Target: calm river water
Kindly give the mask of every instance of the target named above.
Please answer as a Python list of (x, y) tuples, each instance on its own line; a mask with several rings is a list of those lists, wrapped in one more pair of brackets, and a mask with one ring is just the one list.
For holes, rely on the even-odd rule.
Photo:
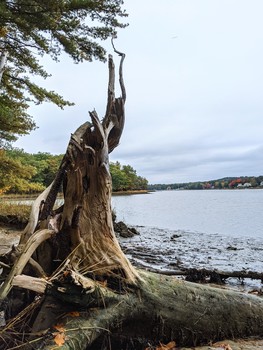
[(116, 212), (117, 218), (132, 226), (136, 226), (141, 234), (128, 239), (120, 239), (121, 245), (131, 260), (138, 265), (154, 267), (160, 270), (171, 270), (182, 267), (216, 269), (225, 271), (242, 270), (248, 270), (263, 272), (263, 190), (226, 190), (180, 191), (165, 191), (155, 192), (143, 195), (119, 196), (113, 196), (112, 205)]
[(116, 212), (118, 220), (121, 220), (131, 225), (138, 225), (155, 227), (167, 229), (178, 230), (212, 234), (218, 234), (235, 237), (263, 237), (263, 190), (209, 190), (193, 191), (189, 190), (177, 191), (158, 191), (143, 195), (119, 196), (113, 196), (112, 205)]

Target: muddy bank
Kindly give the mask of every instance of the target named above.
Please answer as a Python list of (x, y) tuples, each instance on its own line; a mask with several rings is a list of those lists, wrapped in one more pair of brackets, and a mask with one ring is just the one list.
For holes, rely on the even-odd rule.
[[(192, 232), (167, 230), (150, 227), (142, 227), (128, 228), (127, 235), (125, 236), (125, 230), (127, 226), (123, 228), (120, 224), (124, 237), (119, 236), (118, 238), (125, 253), (133, 264), (142, 268), (152, 268), (159, 272), (170, 272), (192, 268), (200, 269), (217, 270), (225, 272), (240, 271), (251, 271), (263, 273), (263, 239), (255, 238), (243, 238), (245, 237), (234, 238), (213, 234), (199, 234)], [(9, 250), (12, 245), (18, 243), (21, 230), (6, 225), (0, 224), (0, 255)], [(237, 286), (240, 290), (254, 289), (262, 291), (263, 287), (259, 280), (246, 279), (245, 281), (234, 278), (230, 278), (226, 281), (228, 286)]]
[[(263, 271), (263, 239), (256, 238), (242, 237), (236, 238), (223, 236), (218, 234), (205, 234), (183, 231), (176, 231), (160, 229), (152, 227), (135, 227), (141, 233), (131, 238), (120, 238), (120, 242), (123, 249), (128, 256), (132, 263), (143, 268), (150, 268), (154, 267), (157, 271), (177, 271), (178, 269), (191, 268), (217, 270), (226, 272), (237, 271), (254, 271), (259, 273)], [(261, 289), (261, 282), (249, 279), (245, 281), (245, 287)], [(244, 280), (230, 279), (227, 282), (228, 285), (236, 285), (242, 290)]]

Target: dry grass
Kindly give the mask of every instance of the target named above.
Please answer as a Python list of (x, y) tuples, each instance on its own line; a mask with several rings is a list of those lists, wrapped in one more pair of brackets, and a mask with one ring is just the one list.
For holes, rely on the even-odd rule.
[(31, 206), (32, 205), (27, 205), (19, 203), (1, 202), (0, 200), (0, 222), (7, 224), (19, 225), (27, 223), (30, 214)]

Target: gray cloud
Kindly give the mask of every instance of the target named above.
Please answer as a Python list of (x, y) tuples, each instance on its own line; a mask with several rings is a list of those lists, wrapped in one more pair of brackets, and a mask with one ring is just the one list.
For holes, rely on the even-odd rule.
[[(140, 175), (147, 177), (151, 183), (161, 182), (166, 183), (205, 180), (227, 176), (254, 175), (262, 175), (263, 127), (263, 101), (261, 96), (263, 89), (263, 23), (261, 17), (263, 10), (263, 3), (259, 0), (251, 2), (244, 0), (187, 1), (167, 0), (161, 5), (158, 0), (126, 0), (125, 5), (129, 14), (130, 27), (120, 32), (116, 44), (119, 49), (126, 52), (125, 77), (128, 97), (127, 102), (127, 120), (120, 146), (111, 154), (111, 160), (132, 165)], [(98, 62), (76, 65), (64, 56), (59, 65), (46, 59), (47, 69), (54, 73), (46, 86), (61, 92), (65, 97), (76, 101), (76, 106), (60, 111), (54, 107), (45, 105), (32, 109), (40, 129), (30, 135), (19, 140), (17, 145), (30, 152), (43, 151), (59, 153), (64, 152), (71, 132), (88, 118), (88, 111), (95, 108), (102, 118), (105, 110), (107, 82), (107, 66)]]

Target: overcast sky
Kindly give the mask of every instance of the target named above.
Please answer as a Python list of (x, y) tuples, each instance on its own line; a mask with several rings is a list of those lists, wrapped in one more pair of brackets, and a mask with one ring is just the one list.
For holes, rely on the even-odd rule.
[[(129, 14), (128, 21), (130, 25), (119, 32), (115, 45), (127, 55), (124, 67), (124, 76), (127, 90), (126, 121), (125, 129), (119, 146), (110, 156), (111, 161), (119, 160), (121, 164), (129, 164), (135, 168), (138, 174), (147, 178), (150, 183), (168, 183), (209, 180), (227, 176), (262, 175), (263, 153), (263, 16), (263, 0), (126, 0), (124, 6)], [(64, 153), (71, 133), (81, 124), (88, 119), (88, 111), (95, 109), (102, 118), (105, 112), (108, 71), (106, 64), (97, 62), (75, 65), (67, 57), (63, 57), (59, 64), (45, 60), (45, 68), (54, 75), (45, 82), (45, 86), (60, 93), (66, 98), (75, 102), (76, 106), (67, 108), (63, 111), (49, 104), (34, 107), (30, 110), (39, 128), (27, 136), (22, 137), (15, 145), (31, 153), (41, 152)], [(115, 57), (116, 65), (119, 57)]]

